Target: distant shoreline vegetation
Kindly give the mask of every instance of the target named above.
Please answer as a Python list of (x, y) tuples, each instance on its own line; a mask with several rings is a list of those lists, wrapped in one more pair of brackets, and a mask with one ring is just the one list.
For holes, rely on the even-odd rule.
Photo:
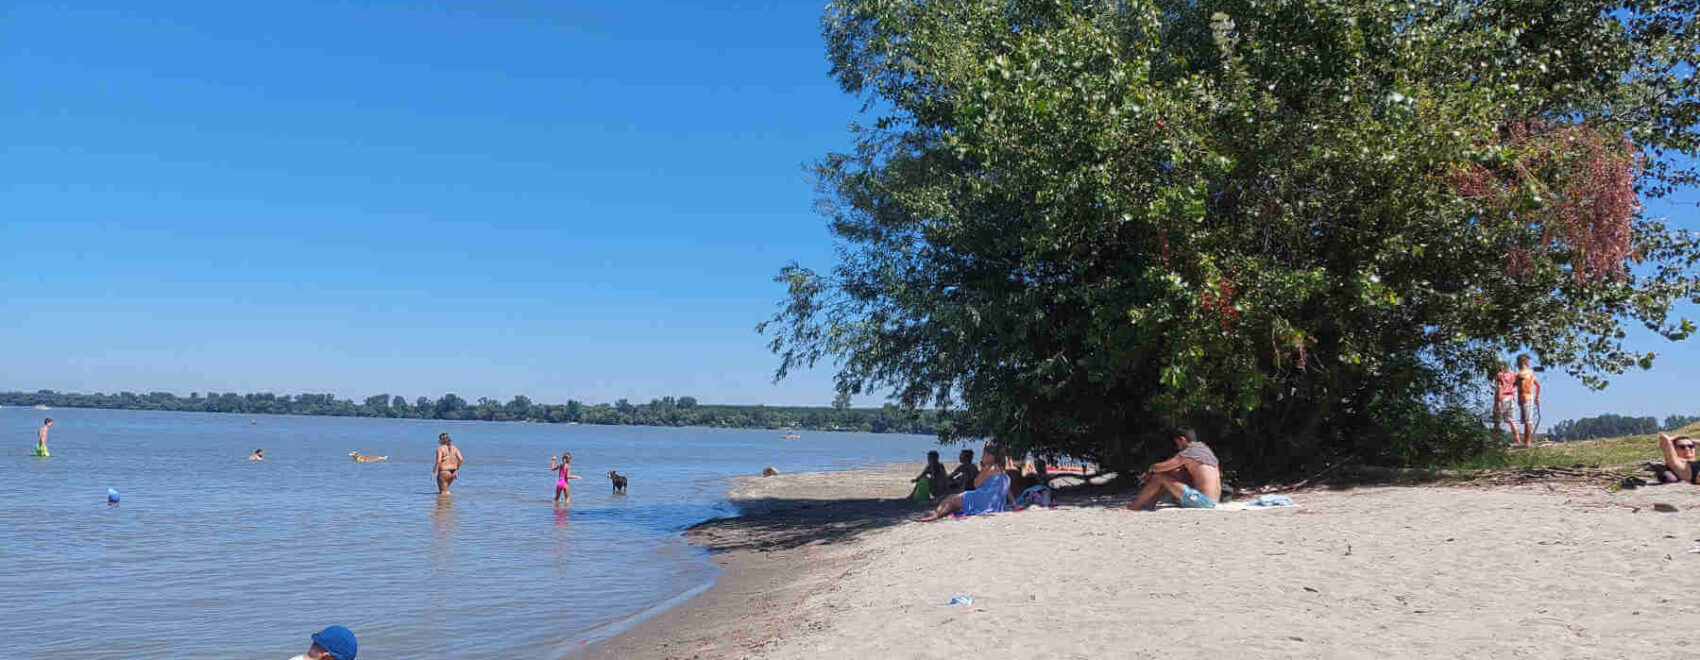
[(942, 422), (936, 411), (908, 411), (890, 404), (880, 408), (851, 408), (842, 404), (829, 407), (793, 407), (754, 405), (701, 405), (691, 396), (657, 398), (646, 404), (633, 404), (624, 398), (613, 403), (587, 404), (572, 399), (563, 404), (539, 404), (522, 395), (505, 403), (483, 397), (472, 403), (450, 392), (434, 400), (421, 396), (410, 403), (404, 397), (384, 394), (367, 397), (362, 404), (330, 394), (218, 393), (192, 393), (186, 399), (167, 392), (103, 394), (64, 393), (48, 390), (33, 392), (0, 392), (0, 405), (168, 411), (490, 421), (518, 421), (599, 425), (689, 426), (758, 429), (787, 429), (889, 433), (936, 434)]
[(1598, 416), (1562, 421), (1553, 425), (1546, 435), (1549, 439), (1564, 442), (1651, 434), (1679, 429), (1700, 421), (1700, 416), (1670, 415), (1661, 422), (1656, 417), (1633, 417), (1614, 414), (1604, 414)]

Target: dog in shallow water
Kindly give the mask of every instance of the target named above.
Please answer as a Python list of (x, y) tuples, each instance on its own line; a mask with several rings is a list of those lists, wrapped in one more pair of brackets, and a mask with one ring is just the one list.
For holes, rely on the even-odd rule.
[(612, 483), (614, 493), (625, 494), (628, 481), (627, 477), (619, 475), (616, 471), (611, 471), (607, 474)]
[(357, 450), (349, 453), (350, 458), (357, 462), (374, 462), (387, 461), (388, 456), (373, 456), (361, 455)]

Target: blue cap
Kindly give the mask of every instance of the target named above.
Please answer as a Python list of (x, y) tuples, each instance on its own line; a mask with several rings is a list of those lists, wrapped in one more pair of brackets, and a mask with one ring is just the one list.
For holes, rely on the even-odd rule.
[(311, 636), (312, 642), (338, 660), (355, 660), (357, 652), (357, 642), (354, 634), (348, 628), (332, 625)]
[(107, 498), (109, 502), (117, 502), (120, 500), (120, 496), (119, 491), (114, 488), (109, 488), (107, 492)]

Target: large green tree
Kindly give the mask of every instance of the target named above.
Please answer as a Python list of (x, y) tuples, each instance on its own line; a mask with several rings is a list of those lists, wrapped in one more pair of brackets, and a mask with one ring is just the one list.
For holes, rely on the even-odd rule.
[(835, 363), (841, 392), (888, 391), (902, 405), (955, 411), (945, 439), (988, 434), (1022, 448), (1068, 452), (1119, 465), (1141, 457), (1168, 424), (1196, 424), (1243, 469), (1280, 472), (1333, 453), (1402, 463), (1479, 451), (1483, 437), (1469, 399), (1503, 351), (1528, 350), (1592, 384), (1654, 358), (1624, 345), (1626, 323), (1678, 340), (1694, 330), (1672, 307), (1696, 296), (1696, 242), (1644, 213), (1639, 201), (1693, 185), (1697, 147), (1696, 2), (1277, 0), (846, 0), (829, 5), (822, 22), (833, 73), (844, 89), (867, 102), (853, 151), (828, 154), (817, 166), (824, 211), (840, 247), (841, 262), (824, 274), (792, 263), (779, 276), (790, 294), (763, 330), (780, 358), (779, 376), (824, 359)]

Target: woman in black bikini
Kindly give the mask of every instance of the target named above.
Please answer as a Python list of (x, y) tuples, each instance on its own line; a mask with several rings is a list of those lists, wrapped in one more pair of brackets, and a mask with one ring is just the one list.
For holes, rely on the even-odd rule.
[(1696, 440), (1682, 435), (1672, 437), (1660, 432), (1659, 437), (1660, 448), (1665, 459), (1665, 467), (1678, 478), (1691, 484), (1700, 485), (1700, 459), (1696, 458)]
[(450, 436), (446, 433), (441, 433), (439, 437), (439, 446), (437, 450), (433, 470), (433, 475), (437, 483), (439, 494), (450, 494), (449, 487), (458, 475), (458, 469), (463, 465), (463, 458), (457, 447), (452, 446)]

